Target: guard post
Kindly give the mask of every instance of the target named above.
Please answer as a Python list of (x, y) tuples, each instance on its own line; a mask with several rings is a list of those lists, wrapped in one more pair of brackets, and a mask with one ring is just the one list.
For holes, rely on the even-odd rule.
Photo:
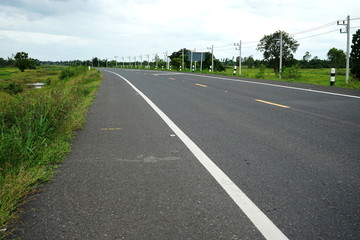
[(334, 86), (335, 82), (335, 68), (331, 68), (330, 81), (330, 86)]

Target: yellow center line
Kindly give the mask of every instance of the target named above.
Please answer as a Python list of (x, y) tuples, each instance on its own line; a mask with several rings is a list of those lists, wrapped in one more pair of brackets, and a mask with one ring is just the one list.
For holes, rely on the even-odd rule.
[(201, 87), (205, 87), (205, 88), (209, 86), (205, 85), (196, 83), (194, 84)]
[(255, 99), (255, 101), (263, 103), (272, 105), (284, 108), (291, 108), (288, 106), (279, 104), (266, 101), (258, 99)]

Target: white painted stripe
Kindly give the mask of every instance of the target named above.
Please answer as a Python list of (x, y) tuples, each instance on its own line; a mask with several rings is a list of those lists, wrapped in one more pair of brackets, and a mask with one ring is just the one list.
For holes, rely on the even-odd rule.
[(132, 83), (122, 76), (114, 72), (103, 70), (112, 73), (118, 76), (128, 83), (135, 91), (141, 95), (144, 99), (155, 111), (182, 141), (202, 164), (230, 196), (256, 227), (263, 235), (266, 239), (277, 240), (283, 240), (288, 239), (275, 225), (243, 192), (202, 150), (160, 109), (144, 94), (132, 84)]
[(155, 73), (152, 75), (161, 76), (176, 75), (183, 75), (184, 73), (169, 72), (164, 72), (166, 73)]
[(274, 84), (265, 83), (249, 81), (245, 80), (233, 79), (218, 77), (210, 76), (206, 75), (192, 74), (187, 74), (185, 75), (196, 76), (206, 78), (221, 79), (221, 80), (238, 82), (242, 82), (246, 83), (262, 85), (274, 87), (290, 89), (318, 93), (330, 95), (332, 95), (344, 97), (360, 99), (360, 96), (350, 95), (337, 93), (322, 91), (317, 90), (309, 89), (294, 87), (280, 85)]

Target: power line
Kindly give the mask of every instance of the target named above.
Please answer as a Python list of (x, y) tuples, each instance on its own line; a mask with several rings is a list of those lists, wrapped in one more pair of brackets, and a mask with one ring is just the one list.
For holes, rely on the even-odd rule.
[(318, 30), (320, 29), (329, 27), (333, 25), (336, 25), (337, 21), (333, 21), (333, 22), (328, 23), (320, 26), (305, 30), (295, 33), (291, 34), (292, 35), (296, 35), (305, 33)]
[(314, 37), (326, 34), (337, 31), (339, 31), (339, 29), (334, 29), (336, 30), (333, 30), (326, 32), (318, 34), (305, 37), (301, 38), (297, 38), (297, 40), (300, 40)]

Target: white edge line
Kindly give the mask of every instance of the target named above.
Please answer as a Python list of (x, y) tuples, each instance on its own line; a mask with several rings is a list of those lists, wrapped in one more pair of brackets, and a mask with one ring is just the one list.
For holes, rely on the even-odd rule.
[(111, 71), (103, 70), (112, 73), (120, 77), (132, 87), (155, 111), (181, 140), (215, 179), (230, 196), (238, 206), (246, 215), (255, 226), (263, 235), (266, 239), (273, 240), (283, 240), (288, 239), (275, 225), (245, 194), (206, 154), (164, 113), (144, 94), (125, 78), (123, 76)]
[(219, 79), (228, 81), (241, 82), (254, 84), (270, 86), (275, 87), (291, 89), (296, 90), (312, 92), (338, 96), (353, 98), (360, 99), (360, 96), (351, 95), (336, 93), (322, 91), (309, 89), (294, 87), (280, 85), (267, 83), (255, 82), (245, 80), (235, 79), (224, 78), (220, 77), (212, 76), (208, 76), (196, 74), (188, 74), (184, 73), (184, 74), (192, 76), (196, 76), (200, 77), (207, 78)]

